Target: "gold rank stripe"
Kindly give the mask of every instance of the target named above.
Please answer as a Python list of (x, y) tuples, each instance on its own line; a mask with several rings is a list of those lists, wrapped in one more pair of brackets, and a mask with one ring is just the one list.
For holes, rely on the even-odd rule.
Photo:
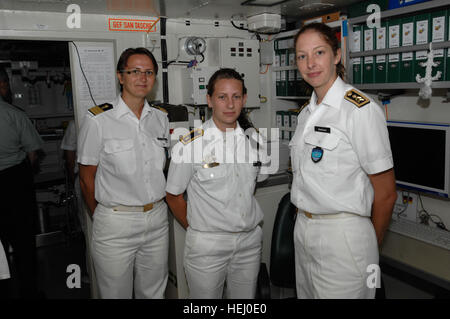
[(353, 89), (348, 91), (347, 91), (344, 98), (350, 102), (354, 104), (359, 108), (371, 102), (370, 101), (367, 97), (366, 97), (360, 93)]
[(103, 112), (104, 112), (99, 106), (96, 106), (91, 108), (90, 107), (89, 112), (91, 112), (94, 116), (99, 114)]
[(221, 164), (218, 164), (220, 163), (214, 162), (212, 163), (207, 163), (202, 165), (203, 168), (210, 168), (215, 167)]
[(303, 104), (297, 112), (299, 113), (306, 107), (310, 104), (310, 100), (309, 100)]
[(191, 142), (197, 138), (201, 136), (203, 136), (204, 132), (203, 129), (199, 129), (199, 128), (193, 130), (179, 139), (185, 145), (186, 145)]
[(104, 103), (104, 104), (97, 106), (95, 106), (89, 109), (89, 113), (90, 112), (95, 116), (109, 110), (113, 108), (113, 106), (112, 105), (108, 103)]
[(161, 111), (165, 113), (168, 113), (168, 111), (164, 108), (158, 106), (157, 108)]

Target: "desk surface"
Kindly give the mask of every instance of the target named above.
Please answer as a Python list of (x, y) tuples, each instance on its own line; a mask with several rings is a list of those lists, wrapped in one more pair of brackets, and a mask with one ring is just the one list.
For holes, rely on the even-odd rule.
[(436, 283), (442, 286), (450, 287), (450, 251), (424, 242), (389, 231), (387, 231), (385, 237), (381, 252), (381, 255), (392, 259), (423, 272), (425, 276), (430, 275), (428, 279), (432, 278), (440, 282)]

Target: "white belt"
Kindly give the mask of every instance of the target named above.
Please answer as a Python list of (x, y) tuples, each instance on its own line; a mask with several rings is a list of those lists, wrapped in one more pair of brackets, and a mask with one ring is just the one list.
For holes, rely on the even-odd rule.
[(149, 203), (143, 206), (130, 206), (120, 205), (112, 207), (113, 210), (116, 211), (137, 212), (146, 212), (151, 210), (155, 207), (157, 203), (161, 202), (164, 199), (161, 199), (157, 201), (152, 203)]
[[(336, 213), (330, 214), (313, 214), (307, 211), (303, 211), (301, 210), (299, 211), (303, 212), (306, 217), (312, 219), (333, 219), (349, 217), (364, 217), (353, 213), (345, 212)], [(297, 207), (297, 211), (298, 213), (298, 209)]]

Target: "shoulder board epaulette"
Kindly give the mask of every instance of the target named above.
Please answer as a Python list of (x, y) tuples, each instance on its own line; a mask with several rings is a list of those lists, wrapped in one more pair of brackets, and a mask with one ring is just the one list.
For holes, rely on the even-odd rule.
[(166, 109), (161, 107), (158, 107), (156, 108), (163, 112), (167, 114), (168, 114), (168, 111)]
[(165, 113), (169, 113), (168, 112), (165, 108), (155, 105), (151, 103), (149, 105), (152, 107), (157, 109)]
[(355, 105), (359, 108), (369, 103), (370, 103), (370, 99), (366, 97), (359, 92), (355, 91), (357, 90), (352, 89), (352, 90), (347, 91), (344, 98)]
[(104, 104), (90, 108), (89, 111), (91, 114), (95, 116), (104, 112), (112, 109), (113, 108), (112, 104), (106, 103), (104, 103)]
[(180, 138), (180, 141), (185, 145), (186, 145), (194, 140), (199, 137), (203, 136), (204, 132), (204, 130), (199, 128), (197, 128)]
[(309, 105), (310, 101), (309, 99), (308, 101), (303, 104), (298, 111), (300, 113), (303, 109)]

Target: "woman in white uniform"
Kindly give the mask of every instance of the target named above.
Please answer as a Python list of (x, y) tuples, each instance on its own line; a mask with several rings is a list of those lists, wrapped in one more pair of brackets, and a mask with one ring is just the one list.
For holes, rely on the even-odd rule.
[[(212, 119), (207, 121), (199, 128), (184, 136), (172, 151), (172, 160), (170, 165), (166, 189), (167, 195), (166, 199), (172, 212), (179, 222), (187, 229), (184, 256), (184, 265), (191, 298), (222, 298), (226, 280), (226, 298), (254, 298), (261, 256), (262, 238), (262, 231), (259, 225), (263, 217), (262, 212), (254, 196), (255, 185), (259, 169), (257, 151), (251, 140), (244, 134), (243, 126), (237, 122), (246, 101), (246, 90), (242, 77), (234, 69), (220, 69), (209, 79), (207, 99), (208, 105), (212, 110)], [(187, 203), (182, 196), (186, 189), (188, 198)]]
[(341, 53), (334, 32), (325, 24), (315, 23), (303, 27), (295, 37), (295, 46), (297, 66), (302, 76), (314, 89), (310, 102), (299, 112), (297, 130), (290, 143), (293, 174), (293, 183), (291, 191), (291, 201), (299, 209), (294, 232), (297, 292), (298, 298), (374, 298), (375, 289), (370, 281), (374, 265), (378, 265), (378, 250), (389, 223), (396, 198), (395, 179), (393, 171), (393, 163), (385, 118), (381, 109), (374, 101), (343, 81), (344, 68), (340, 61)]
[(160, 110), (149, 105), (146, 98), (155, 84), (158, 66), (152, 53), (144, 48), (129, 48), (122, 53), (117, 65), (117, 76), (121, 86), (121, 92), (112, 102), (91, 108), (85, 118), (80, 130), (78, 140), (78, 157), (81, 189), (87, 206), (93, 217), (92, 238), (90, 247), (101, 298), (115, 298), (128, 299), (134, 297), (138, 299), (159, 299), (164, 297), (168, 276), (168, 246), (169, 240), (167, 206), (163, 200), (165, 195), (165, 179), (163, 171), (165, 160), (165, 147), (168, 147), (169, 125), (167, 114)]

